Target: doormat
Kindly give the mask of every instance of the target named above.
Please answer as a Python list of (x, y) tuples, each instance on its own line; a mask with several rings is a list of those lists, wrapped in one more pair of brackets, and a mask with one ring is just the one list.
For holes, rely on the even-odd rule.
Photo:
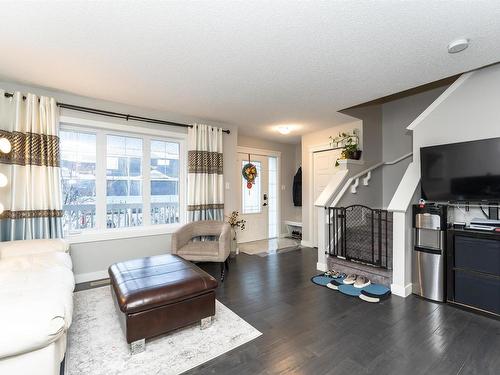
[(323, 274), (319, 274), (311, 278), (311, 280), (314, 284), (326, 287), (332, 290), (337, 290), (346, 295), (359, 298), (366, 302), (377, 303), (389, 297), (391, 293), (389, 288), (380, 284), (371, 284), (363, 288), (356, 288), (352, 285), (343, 284), (343, 277), (336, 278)]

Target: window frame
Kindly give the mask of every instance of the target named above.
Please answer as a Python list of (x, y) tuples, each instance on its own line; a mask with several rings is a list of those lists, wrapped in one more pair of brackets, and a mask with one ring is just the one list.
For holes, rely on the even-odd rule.
[[(79, 243), (157, 235), (174, 233), (181, 225), (186, 224), (187, 216), (186, 206), (187, 198), (187, 133), (180, 133), (164, 130), (154, 129), (138, 126), (121, 124), (67, 116), (59, 116), (60, 130), (67, 131), (90, 132), (96, 134), (96, 224), (94, 228), (66, 234), (65, 238), (71, 243)], [(112, 228), (107, 228), (106, 223), (106, 185), (107, 135), (127, 136), (141, 138), (143, 143), (142, 171), (143, 213), (143, 225), (134, 227)], [(151, 140), (174, 142), (179, 144), (179, 223), (171, 224), (151, 224), (151, 181), (150, 177), (151, 159)]]

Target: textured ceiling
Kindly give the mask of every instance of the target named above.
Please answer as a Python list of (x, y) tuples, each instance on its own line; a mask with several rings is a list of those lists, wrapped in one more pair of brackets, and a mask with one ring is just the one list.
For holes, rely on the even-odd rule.
[[(318, 1), (314, 2), (248, 1), (244, 2), (212, 1), (203, 2), (115, 1), (100, 2), (74, 1), (2, 2), (0, 30), (0, 76), (9, 80), (61, 90), (77, 94), (239, 125), (240, 133), (288, 142), (297, 142), (298, 135), (330, 126), (347, 120), (338, 110), (492, 63), (500, 60), (500, 1), (382, 1)], [(449, 41), (462, 37), (471, 38), (471, 46), (461, 54), (451, 55), (445, 50)], [(296, 124), (295, 130), (288, 136), (280, 136), (272, 127), (279, 124)]]

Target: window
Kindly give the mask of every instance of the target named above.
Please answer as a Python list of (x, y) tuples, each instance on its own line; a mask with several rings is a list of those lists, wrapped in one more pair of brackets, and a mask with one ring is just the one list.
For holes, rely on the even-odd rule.
[(139, 134), (103, 129), (94, 129), (81, 126), (63, 125), (60, 132), (61, 148), (61, 167), (64, 217), (63, 224), (65, 233), (72, 235), (83, 233), (109, 232), (119, 228), (142, 227), (151, 227), (166, 224), (182, 223), (185, 211), (182, 206), (185, 186), (181, 179), (185, 176), (185, 157), (182, 157), (183, 139), (168, 138), (155, 135), (145, 134), (143, 128)]
[(61, 131), (60, 135), (62, 190), (64, 215), (63, 218), (63, 225), (68, 232), (94, 228), (96, 224), (96, 182), (95, 178), (96, 164), (96, 134), (76, 131)]
[(151, 140), (151, 163), (150, 167), (151, 191), (151, 222), (155, 224), (179, 223), (178, 211), (179, 201), (179, 144), (172, 142), (156, 140)]
[(107, 148), (106, 183), (106, 206), (107, 213), (106, 222), (107, 228), (117, 228), (135, 226), (141, 226), (143, 223), (142, 165), (143, 147), (142, 139), (138, 138), (112, 135), (107, 135), (107, 140), (106, 144)]
[[(262, 209), (261, 198), (261, 162), (257, 161), (251, 161), (256, 166), (257, 172), (257, 176), (251, 189), (247, 189), (247, 182), (242, 176), (242, 214), (246, 214), (261, 213)], [(242, 169), (249, 161), (242, 161)]]
[(277, 157), (268, 157), (269, 169), (268, 205), (269, 223), (269, 233), (268, 231), (269, 238), (275, 238), (279, 236), (278, 217), (277, 205), (278, 205), (277, 199), (278, 193), (277, 188), (278, 190), (278, 174)]

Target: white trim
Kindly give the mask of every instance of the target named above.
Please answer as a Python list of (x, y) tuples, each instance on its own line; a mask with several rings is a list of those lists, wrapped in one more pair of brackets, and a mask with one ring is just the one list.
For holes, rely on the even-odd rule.
[(65, 240), (71, 244), (80, 243), (84, 243), (131, 238), (172, 234), (183, 225), (181, 224), (165, 224), (163, 225), (151, 225), (143, 227), (131, 227), (125, 228), (107, 229), (103, 231), (95, 230), (83, 231), (78, 234), (72, 234), (65, 237)]
[(411, 203), (413, 197), (420, 181), (420, 173), (419, 166), (413, 161), (408, 165), (392, 198), (388, 206), (387, 210), (391, 212), (401, 212), (403, 213), (407, 211)]
[(323, 272), (329, 271), (328, 270), (327, 264), (323, 263), (319, 263), (319, 261), (316, 266), (316, 269)]
[[(110, 123), (106, 122), (65, 116), (60, 116), (61, 130), (84, 132), (91, 132), (96, 135), (96, 224), (95, 229), (84, 231), (78, 234), (68, 234), (69, 243), (82, 243), (166, 234), (171, 233), (177, 229), (180, 224), (174, 224), (152, 225), (150, 219), (151, 196), (150, 191), (150, 143), (154, 140), (179, 143), (179, 219), (181, 224), (186, 223), (186, 207), (185, 209), (187, 186), (187, 149), (186, 144), (187, 134), (177, 133), (128, 125)], [(143, 226), (112, 229), (106, 228), (106, 156), (106, 141), (106, 135), (113, 135), (135, 137), (140, 137), (143, 145), (142, 169), (143, 215)]]
[(391, 284), (391, 293), (400, 297), (406, 298), (407, 297), (411, 294), (412, 294), (412, 284), (410, 283), (405, 286), (397, 284)]
[[(398, 163), (413, 155), (413, 153), (408, 153), (390, 162), (381, 162), (377, 163), (362, 171), (350, 177), (344, 185), (340, 191), (333, 200), (331, 207), (335, 207), (348, 189), (351, 185), (351, 193), (356, 193), (356, 189), (359, 184), (359, 178), (366, 175), (372, 171), (377, 169), (386, 165), (393, 165)], [(353, 192), (352, 187), (355, 187)], [(353, 186), (353, 180), (355, 186)]]
[[(248, 154), (260, 156), (270, 157), (274, 157), (277, 159), (276, 164), (277, 171), (276, 200), (277, 207), (276, 208), (277, 231), (278, 235), (282, 231), (282, 227), (281, 218), (282, 218), (281, 211), (282, 205), (281, 200), (282, 196), (281, 189), (282, 174), (281, 161), (281, 152), (272, 150), (261, 149), (257, 148), (242, 146), (237, 146), (237, 167), (236, 172), (238, 176), (241, 176), (241, 166), (238, 162), (239, 158), (238, 154)], [(239, 187), (238, 190), (238, 202), (239, 211), (242, 212), (242, 205), (241, 192)], [(267, 210), (268, 220), (268, 225), (267, 236), (269, 240), (269, 210)], [(241, 180), (238, 180), (238, 184), (242, 185), (241, 184)], [(266, 192), (269, 185), (269, 179), (267, 188), (266, 186)], [(254, 214), (262, 214), (260, 212)], [(244, 215), (252, 215), (251, 213)], [(237, 177), (240, 179), (242, 177)]]
[(262, 149), (250, 147), (242, 146), (237, 146), (237, 153), (241, 153), (248, 154), (264, 156), (270, 156), (280, 158), (281, 154), (281, 152), (272, 150)]
[[(142, 213), (144, 226), (147, 226), (151, 225), (151, 169), (151, 137), (144, 137), (142, 145), (143, 149), (141, 161), (142, 175), (142, 185), (143, 207)], [(180, 148), (180, 144), (179, 147), (179, 160), (181, 163)], [(179, 177), (179, 187), (180, 185), (180, 175)], [(181, 167), (180, 163), (178, 167)], [(181, 207), (179, 203), (179, 209)], [(181, 217), (180, 211), (179, 216)]]
[(187, 139), (187, 133), (183, 133), (149, 128), (126, 124), (120, 124), (109, 122), (88, 119), (63, 115), (59, 116), (59, 123), (62, 125), (74, 125), (78, 127), (87, 127), (112, 131), (132, 133), (154, 136), (173, 138), (181, 140), (183, 139)]
[(309, 233), (310, 241), (306, 241), (310, 244), (304, 246), (314, 247), (313, 246), (315, 235), (314, 235), (316, 228), (314, 228), (314, 215), (316, 215), (316, 209), (314, 195), (314, 153), (317, 152), (331, 150), (335, 149), (339, 149), (342, 147), (332, 148), (328, 142), (324, 144), (316, 145), (309, 146), (307, 149), (309, 161), (308, 170), (309, 172), (307, 178), (308, 178), (309, 194), (309, 207), (305, 208), (309, 211)]
[(340, 166), (341, 165), (345, 164), (346, 166), (350, 164), (357, 165), (363, 165), (365, 164), (364, 160), (346, 159), (340, 159), (336, 162), (338, 162)]
[(341, 147), (333, 147), (328, 143), (324, 143), (326, 144), (313, 145), (309, 146), (308, 149), (308, 153), (312, 153), (322, 151), (339, 149), (343, 148)]
[(109, 274), (108, 274), (107, 270), (101, 270), (99, 271), (91, 272), (87, 273), (77, 274), (74, 275), (75, 281), (76, 284), (81, 283), (99, 280), (109, 278)]
[(473, 72), (469, 72), (464, 74), (463, 74), (452, 84), (432, 103), (407, 127), (407, 130), (413, 130), (437, 107), (443, 102), (459, 87), (468, 79), (475, 73)]
[(312, 248), (313, 246), (311, 241), (309, 241), (301, 240), (301, 246), (307, 247), (311, 247)]

